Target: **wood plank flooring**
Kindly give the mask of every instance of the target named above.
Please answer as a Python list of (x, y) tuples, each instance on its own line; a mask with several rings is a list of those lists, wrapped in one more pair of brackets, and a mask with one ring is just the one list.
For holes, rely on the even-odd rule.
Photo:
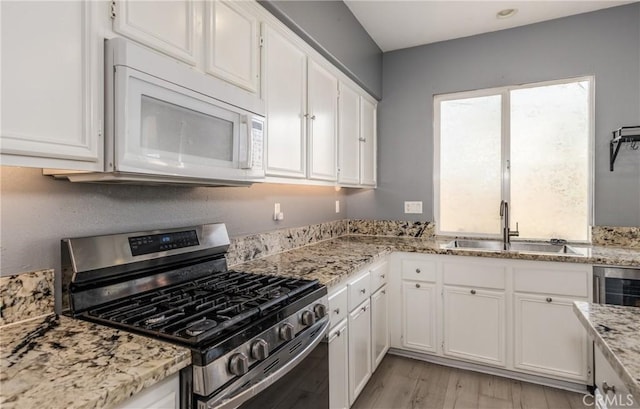
[(416, 409), (420, 408), (439, 409), (573, 409), (588, 407), (583, 404), (581, 394), (486, 374), (448, 367), (392, 355), (387, 355), (382, 362), (352, 407), (354, 409)]

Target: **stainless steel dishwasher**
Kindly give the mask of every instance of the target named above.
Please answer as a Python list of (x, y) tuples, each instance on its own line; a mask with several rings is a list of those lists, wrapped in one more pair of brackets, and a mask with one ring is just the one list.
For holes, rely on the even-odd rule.
[(640, 268), (632, 267), (594, 266), (593, 271), (593, 276), (594, 302), (597, 303), (640, 307)]

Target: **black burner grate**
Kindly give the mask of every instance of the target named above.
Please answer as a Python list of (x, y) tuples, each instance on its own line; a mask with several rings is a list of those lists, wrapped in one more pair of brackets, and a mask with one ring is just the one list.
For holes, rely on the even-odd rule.
[(290, 303), (297, 295), (317, 286), (317, 281), (301, 280), (283, 277), (261, 275), (230, 271), (212, 273), (205, 277), (183, 283), (165, 287), (104, 304), (87, 312), (88, 317), (107, 322), (117, 326), (133, 327), (158, 336), (168, 335), (172, 338), (182, 339), (191, 343), (199, 343), (218, 336), (239, 326), (256, 320), (277, 309)]

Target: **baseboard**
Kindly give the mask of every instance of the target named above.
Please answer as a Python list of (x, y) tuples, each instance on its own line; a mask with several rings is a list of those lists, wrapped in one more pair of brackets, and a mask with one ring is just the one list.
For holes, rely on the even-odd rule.
[(452, 359), (393, 348), (390, 348), (388, 352), (390, 354), (414, 359), (441, 365), (451, 367), (513, 379), (551, 387), (579, 393), (588, 393), (588, 386), (583, 384), (555, 379), (496, 368)]

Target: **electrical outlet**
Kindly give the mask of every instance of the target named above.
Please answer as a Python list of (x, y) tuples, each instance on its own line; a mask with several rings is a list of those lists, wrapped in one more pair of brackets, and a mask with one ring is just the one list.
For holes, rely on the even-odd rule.
[(404, 213), (407, 214), (422, 214), (423, 212), (422, 208), (423, 202), (421, 201), (405, 201), (404, 204)]
[(275, 203), (274, 206), (274, 211), (273, 220), (278, 221), (280, 221), (284, 219), (284, 215), (281, 209), (280, 203)]
[(335, 212), (338, 213), (340, 212), (340, 202), (341, 201), (337, 200), (335, 202)]

